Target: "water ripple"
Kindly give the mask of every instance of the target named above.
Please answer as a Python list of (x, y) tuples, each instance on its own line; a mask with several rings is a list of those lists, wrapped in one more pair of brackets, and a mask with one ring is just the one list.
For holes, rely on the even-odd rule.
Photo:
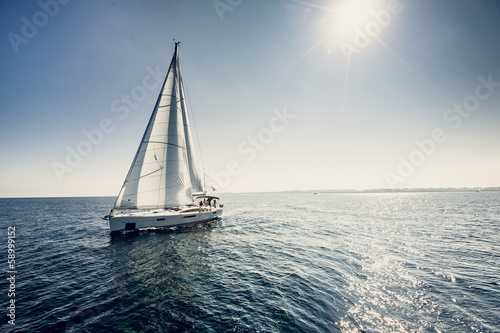
[[(222, 219), (202, 225), (109, 236), (107, 226), (99, 217), (108, 211), (114, 198), (0, 199), (1, 225), (16, 225), (17, 239), (16, 332), (219, 332), (493, 332), (500, 331), (499, 281), (500, 229), (499, 193), (479, 193), (335, 194), (303, 195), (250, 194), (225, 196), (226, 211)], [(0, 327), (1, 332), (14, 331), (4, 321)], [(2, 281), (1, 287), (6, 291), (7, 283)]]

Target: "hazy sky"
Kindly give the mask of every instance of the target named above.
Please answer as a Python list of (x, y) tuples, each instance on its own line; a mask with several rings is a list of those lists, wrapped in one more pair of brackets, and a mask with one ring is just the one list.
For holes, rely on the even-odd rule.
[(287, 0), (85, 1), (77, 0), (5, 1), (0, 1), (0, 76), (0, 197), (117, 195), (129, 168), (159, 92), (159, 86), (174, 50), (173, 38), (181, 41), (181, 59), (191, 112), (195, 120), (208, 182), (223, 191), (247, 191), (429, 187), (500, 186), (500, 1), (490, 0), (409, 0), (393, 1)]

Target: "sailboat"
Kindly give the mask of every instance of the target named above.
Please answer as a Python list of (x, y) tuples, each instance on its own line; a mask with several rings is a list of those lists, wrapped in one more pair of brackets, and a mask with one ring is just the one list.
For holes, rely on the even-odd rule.
[(179, 59), (179, 42), (175, 42), (175, 51), (155, 106), (126, 178), (110, 214), (104, 217), (109, 223), (111, 232), (192, 224), (210, 221), (219, 217), (223, 210), (218, 197), (207, 194), (197, 161), (188, 113), (183, 81)]

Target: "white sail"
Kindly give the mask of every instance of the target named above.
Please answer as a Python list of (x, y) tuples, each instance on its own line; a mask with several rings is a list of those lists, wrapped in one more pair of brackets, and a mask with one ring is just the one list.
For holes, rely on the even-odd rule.
[[(194, 192), (204, 192), (204, 185), (196, 159), (196, 150), (191, 132), (178, 54), (178, 42), (176, 42), (174, 55), (155, 106), (133, 161), (119, 195), (112, 210), (104, 219), (108, 220), (111, 232), (117, 232), (149, 228), (168, 227), (207, 222), (218, 218), (223, 212), (222, 205), (215, 207), (220, 198), (208, 195), (196, 196)], [(199, 202), (194, 206), (194, 195)], [(201, 200), (208, 201), (208, 205)]]
[(195, 146), (193, 140), (190, 128), (190, 124), (188, 115), (185, 95), (184, 90), (184, 86), (180, 69), (180, 66), (179, 69), (180, 91), (180, 104), (182, 112), (184, 127), (186, 146), (186, 150), (189, 168), (190, 175), (190, 179), (193, 193), (197, 193), (204, 192), (204, 186), (201, 175), (196, 158)]
[[(120, 209), (148, 209), (169, 208), (192, 204), (192, 177), (190, 173), (189, 155), (194, 152), (193, 147), (187, 148), (187, 140), (192, 143), (185, 105), (181, 78), (179, 71), (177, 47), (178, 43), (164, 83), (151, 117), (133, 162), (114, 207)], [(199, 185), (194, 183), (197, 192)], [(195, 162), (194, 155), (190, 158)]]

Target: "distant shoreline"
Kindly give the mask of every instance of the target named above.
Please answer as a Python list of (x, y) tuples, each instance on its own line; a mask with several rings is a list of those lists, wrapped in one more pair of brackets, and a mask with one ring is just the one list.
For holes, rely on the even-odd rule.
[[(478, 187), (461, 187), (459, 188), (421, 188), (375, 189), (353, 190), (355, 189), (330, 189), (313, 191), (315, 190), (300, 190), (278, 191), (248, 192), (220, 192), (219, 195), (230, 194), (304, 194), (311, 194), (315, 193), (319, 194), (342, 193), (348, 194), (350, 193), (354, 194), (369, 193), (417, 193), (462, 192), (496, 192), (500, 191), (500, 187), (486, 187), (482, 188)], [(115, 196), (97, 195), (93, 196), (51, 196), (41, 197), (43, 196), (35, 197), (0, 197), (0, 199), (40, 199), (45, 198), (49, 199), (64, 198), (100, 198), (98, 197), (107, 198), (115, 198)]]
[(461, 187), (459, 188), (415, 188), (381, 189), (365, 189), (361, 190), (347, 189), (338, 189), (312, 190), (301, 190), (279, 191), (253, 192), (225, 192), (220, 194), (255, 194), (260, 193), (267, 194), (265, 193), (274, 194), (311, 194), (315, 193), (319, 194), (334, 193), (347, 193), (345, 194), (354, 193), (405, 193), (440, 192), (493, 192), (500, 191), (500, 187), (486, 187), (482, 188), (478, 187)]

